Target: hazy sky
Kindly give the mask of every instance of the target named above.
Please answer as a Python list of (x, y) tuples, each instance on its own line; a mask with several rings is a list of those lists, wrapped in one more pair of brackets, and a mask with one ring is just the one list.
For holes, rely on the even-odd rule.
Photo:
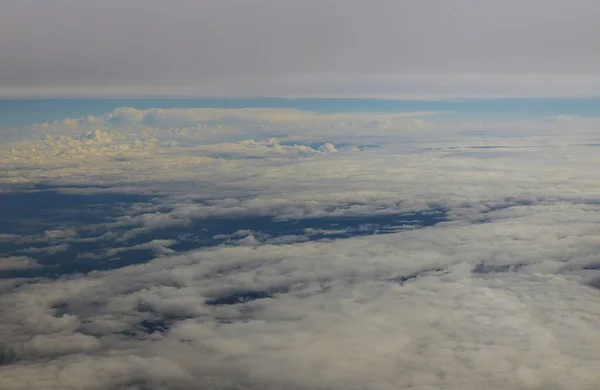
[(200, 95), (357, 95), (382, 96), (432, 94), (448, 95), (491, 94), (592, 94), (600, 84), (598, 77), (592, 75), (600, 66), (600, 30), (597, 26), (600, 3), (594, 0), (513, 0), (493, 1), (471, 0), (194, 0), (0, 0), (0, 94), (141, 94), (182, 93)]

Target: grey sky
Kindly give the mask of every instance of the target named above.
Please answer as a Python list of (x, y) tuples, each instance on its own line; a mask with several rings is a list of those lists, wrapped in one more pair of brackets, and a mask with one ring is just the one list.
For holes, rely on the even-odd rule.
[[(478, 74), (486, 82), (473, 85), (492, 89), (504, 86), (495, 75), (519, 74), (516, 91), (527, 74), (552, 74), (532, 84), (544, 84), (559, 77), (565, 94), (590, 93), (597, 87), (580, 75), (595, 73), (600, 66), (600, 30), (597, 26), (600, 4), (593, 0), (514, 0), (494, 1), (472, 0), (303, 0), (120, 0), (0, 0), (0, 94), (63, 93), (181, 93), (201, 95), (259, 95), (264, 94), (295, 95), (401, 95), (412, 89), (432, 87), (432, 93), (462, 87), (465, 75)], [(405, 82), (416, 74), (427, 80), (424, 84)]]

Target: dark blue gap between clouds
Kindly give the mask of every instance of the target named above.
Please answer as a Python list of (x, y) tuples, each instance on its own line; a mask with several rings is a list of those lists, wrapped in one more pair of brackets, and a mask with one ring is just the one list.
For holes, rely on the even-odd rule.
[[(308, 240), (344, 239), (352, 237), (395, 232), (400, 225), (410, 225), (414, 228), (432, 226), (449, 219), (443, 209), (435, 207), (424, 213), (374, 215), (359, 217), (338, 217), (277, 220), (272, 217), (256, 216), (198, 219), (187, 226), (157, 229), (134, 237), (126, 242), (117, 242), (114, 238), (85, 243), (70, 242), (67, 250), (56, 253), (40, 253), (28, 254), (21, 251), (32, 247), (41, 249), (53, 245), (49, 240), (39, 243), (17, 243), (8, 241), (0, 245), (0, 257), (24, 255), (34, 258), (45, 267), (39, 269), (17, 270), (0, 273), (0, 278), (31, 277), (58, 278), (64, 275), (102, 270), (109, 270), (150, 261), (157, 255), (151, 250), (131, 250), (117, 254), (115, 258), (98, 260), (84, 259), (77, 257), (85, 253), (100, 254), (108, 248), (128, 247), (158, 239), (172, 239), (178, 242), (169, 248), (181, 252), (227, 244), (229, 236), (241, 230), (249, 230), (273, 238), (289, 235), (306, 236)], [(84, 195), (65, 194), (52, 188), (42, 187), (37, 190), (8, 193), (0, 195), (0, 232), (41, 236), (45, 230), (75, 228), (79, 234), (77, 238), (96, 237), (106, 232), (101, 225), (122, 215), (131, 206), (137, 203), (160, 204), (160, 197), (156, 195), (146, 195), (115, 193)], [(261, 289), (236, 290), (206, 298), (205, 304), (209, 306), (223, 306), (245, 304), (254, 301), (273, 298), (290, 292), (290, 287), (281, 286), (269, 290)], [(145, 314), (137, 325), (123, 333), (123, 337), (135, 337), (154, 332), (165, 332), (175, 323), (183, 319), (179, 317), (165, 317), (148, 307), (139, 307), (138, 311)], [(482, 263), (473, 268), (473, 274), (518, 272), (523, 264), (500, 266)], [(425, 275), (444, 273), (445, 269), (439, 268), (398, 276), (388, 281), (403, 284)], [(68, 303), (55, 305), (55, 315), (60, 316), (69, 313)], [(0, 363), (13, 361), (11, 351), (0, 349)], [(113, 230), (117, 238), (132, 228), (126, 227)], [(600, 288), (600, 277), (589, 281), (589, 287)], [(78, 226), (89, 224), (96, 225), (95, 230), (80, 230)], [(514, 199), (515, 204), (525, 205), (529, 202)], [(306, 229), (316, 229), (314, 234), (306, 235)], [(319, 233), (319, 229), (338, 232)], [(487, 223), (485, 218), (475, 223)], [(489, 208), (492, 211), (505, 207)]]
[[(77, 242), (78, 239), (96, 239), (109, 231), (105, 224), (123, 215), (129, 207), (137, 203), (160, 205), (158, 195), (111, 193), (85, 195), (64, 193), (46, 187), (37, 190), (0, 194), (0, 233), (25, 235), (39, 237), (36, 242), (17, 242), (9, 240), (0, 243), (0, 257), (27, 256), (38, 261), (44, 267), (0, 272), (0, 278), (31, 277), (57, 278), (63, 275), (113, 269), (148, 262), (157, 256), (151, 249), (140, 249), (123, 251), (110, 258), (93, 259), (79, 257), (84, 254), (102, 255), (107, 249), (131, 247), (158, 239), (177, 241), (169, 247), (178, 252), (229, 244), (236, 245), (235, 241), (244, 238), (244, 234), (232, 237), (238, 231), (252, 231), (259, 240), (264, 238), (273, 239), (281, 238), (285, 241), (285, 236), (297, 236), (302, 240), (327, 240), (396, 232), (400, 229), (431, 226), (447, 220), (445, 211), (437, 207), (428, 211), (408, 214), (388, 214), (346, 217), (331, 217), (279, 220), (269, 216), (247, 216), (197, 219), (185, 226), (152, 229), (124, 241), (116, 241), (135, 226), (110, 228), (111, 236), (88, 242)], [(58, 240), (42, 239), (45, 230), (74, 229), (78, 234), (74, 240)], [(39, 252), (45, 248), (64, 243), (68, 245), (66, 249), (51, 253)], [(344, 209), (350, 205), (339, 205)]]

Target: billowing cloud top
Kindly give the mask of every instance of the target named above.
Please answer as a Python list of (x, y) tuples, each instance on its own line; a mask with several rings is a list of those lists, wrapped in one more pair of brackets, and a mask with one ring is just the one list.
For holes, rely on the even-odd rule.
[[(590, 94), (597, 90), (598, 77), (576, 75), (597, 73), (600, 63), (597, 47), (599, 36), (595, 17), (600, 11), (598, 3), (592, 0), (573, 0), (567, 6), (563, 0), (544, 0), (488, 2), (471, 0), (380, 0), (376, 5), (363, 0), (256, 0), (234, 1), (143, 0), (83, 2), (75, 0), (25, 0), (7, 2), (0, 17), (0, 95), (57, 94), (111, 95), (120, 94), (189, 94), (199, 96), (319, 95), (386, 96), (549, 95)], [(546, 74), (532, 80), (530, 74)], [(588, 87), (591, 79), (597, 88)]]

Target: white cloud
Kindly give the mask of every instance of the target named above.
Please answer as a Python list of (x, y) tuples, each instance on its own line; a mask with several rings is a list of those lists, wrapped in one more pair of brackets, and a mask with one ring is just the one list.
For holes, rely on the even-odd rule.
[[(322, 243), (310, 243), (281, 246), (235, 247), (196, 252), (79, 279), (29, 287), (4, 298), (14, 301), (12, 308), (4, 308), (9, 322), (22, 323), (24, 316), (48, 320), (43, 327), (10, 328), (17, 334), (42, 331), (49, 336), (79, 329), (96, 334), (97, 341), (77, 343), (80, 352), (96, 350), (89, 355), (77, 355), (77, 362), (95, 378), (102, 369), (95, 356), (134, 354), (147, 365), (157, 351), (180, 375), (157, 374), (168, 385), (184, 379), (189, 386), (209, 383), (226, 388), (229, 380), (245, 386), (274, 387), (282, 386), (348, 388), (358, 385), (369, 388), (425, 387), (440, 388), (480, 387), (511, 388), (559, 387), (584, 388), (597, 380), (595, 368), (598, 361), (598, 319), (590, 315), (600, 310), (596, 291), (576, 281), (581, 279), (573, 273), (557, 274), (557, 269), (569, 264), (570, 259), (595, 250), (598, 240), (586, 242), (583, 235), (590, 229), (581, 219), (597, 220), (586, 211), (567, 210), (561, 220), (541, 226), (536, 212), (515, 220), (499, 220), (485, 225), (449, 225), (423, 230)], [(118, 343), (114, 333), (146, 318), (166, 318), (176, 322), (169, 332)], [(205, 300), (242, 291), (272, 291), (275, 297), (229, 306), (208, 306)], [(496, 260), (526, 265), (518, 272), (471, 273), (479, 262)], [(68, 367), (74, 364), (68, 343), (47, 351), (21, 347), (40, 358), (51, 352), (62, 357), (46, 365)], [(9, 388), (12, 378), (43, 378), (44, 363), (38, 362), (41, 372), (24, 377), (29, 365), (4, 366), (1, 384)], [(131, 363), (124, 363), (120, 376), (130, 380), (151, 375), (149, 367), (140, 375)], [(69, 375), (53, 379), (47, 378), (49, 388), (68, 386)], [(53, 316), (53, 305), (66, 304), (64, 317)], [(110, 386), (114, 374), (89, 387)], [(91, 298), (96, 305), (92, 311), (87, 304)]]
[(52, 230), (48, 230), (44, 231), (44, 238), (52, 240), (73, 238), (77, 236), (77, 232), (72, 229), (54, 229)]
[[(294, 234), (276, 235), (254, 227), (212, 237), (226, 241), (224, 245), (181, 253), (171, 252), (176, 240), (158, 238), (78, 260), (92, 261), (136, 249), (155, 250), (159, 255), (149, 263), (28, 284), (7, 283), (0, 298), (0, 351), (6, 365), (0, 368), (0, 388), (95, 389), (117, 388), (366, 389), (591, 389), (598, 384), (600, 305), (597, 282), (600, 277), (600, 174), (589, 168), (600, 164), (596, 146), (598, 121), (560, 117), (553, 120), (447, 123), (423, 119), (421, 123), (374, 114), (321, 117), (311, 113), (268, 111), (219, 112), (223, 128), (199, 126), (205, 112), (121, 110), (100, 118), (87, 118), (74, 126), (85, 132), (86, 121), (102, 130), (83, 141), (76, 132), (21, 145), (26, 150), (37, 149), (33, 159), (4, 154), (13, 179), (54, 184), (102, 183), (106, 188), (61, 188), (63, 192), (78, 194), (125, 191), (156, 194), (152, 202), (131, 205), (96, 229), (128, 229), (122, 234), (106, 233), (108, 238), (125, 239), (166, 227), (185, 227), (200, 219), (268, 216), (279, 221), (298, 218), (369, 217), (443, 209), (450, 220), (417, 230), (418, 221), (406, 221), (412, 228), (379, 235), (308, 242), (312, 237), (350, 233), (351, 227), (302, 227)], [(49, 247), (87, 239), (73, 230), (48, 230), (43, 237)], [(364, 146), (375, 138), (379, 147), (356, 151), (338, 143), (350, 131), (353, 146)], [(139, 138), (155, 146), (117, 152), (118, 146)], [(150, 128), (142, 123), (150, 113), (163, 127)], [(254, 135), (280, 131), (277, 141)], [(183, 123), (188, 128), (168, 128), (168, 121)], [(80, 145), (82, 149), (70, 155), (68, 143)], [(12, 243), (18, 238), (6, 235), (1, 240)], [(21, 257), (14, 264), (32, 264)], [(176, 146), (168, 139), (179, 136)]]
[(34, 268), (38, 268), (42, 266), (35, 260), (25, 256), (12, 256), (14, 257), (0, 258), (0, 272), (4, 271), (23, 270)]
[(26, 248), (21, 250), (21, 252), (29, 254), (39, 254), (37, 253), (53, 254), (66, 251), (69, 247), (69, 245), (67, 244), (59, 244), (61, 245), (56, 245), (41, 247), (32, 247)]

